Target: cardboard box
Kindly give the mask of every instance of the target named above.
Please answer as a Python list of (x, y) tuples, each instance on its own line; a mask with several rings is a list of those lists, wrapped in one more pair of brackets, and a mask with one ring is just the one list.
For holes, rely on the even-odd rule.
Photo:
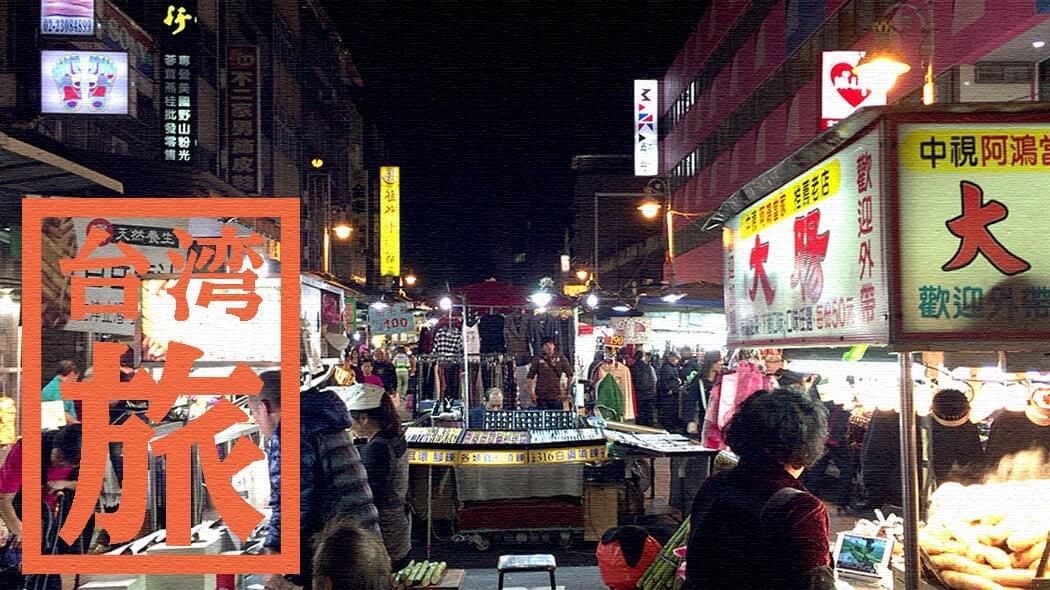
[(606, 531), (618, 525), (619, 498), (623, 490), (622, 485), (588, 485), (584, 487), (584, 541), (599, 541)]

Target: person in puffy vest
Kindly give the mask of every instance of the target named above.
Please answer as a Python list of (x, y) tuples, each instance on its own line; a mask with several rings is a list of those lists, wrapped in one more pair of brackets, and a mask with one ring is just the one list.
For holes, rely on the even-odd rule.
[[(333, 392), (312, 389), (300, 394), (300, 573), (268, 576), (265, 586), (266, 590), (280, 590), (290, 588), (292, 583), (310, 590), (313, 549), (312, 539), (334, 518), (351, 518), (365, 530), (381, 537), (378, 521), (378, 512), (373, 502), (367, 474), (348, 431), (351, 425), (351, 418), (344, 402)], [(258, 395), (248, 397), (249, 410), (268, 440), (267, 449), (271, 488), (270, 506), (272, 511), (268, 534), (264, 543), (265, 550), (274, 553), (281, 551), (281, 513), (280, 440), (281, 382), (280, 371), (269, 371), (260, 374), (264, 386)]]
[(373, 495), (373, 501), (379, 512), (379, 522), (383, 540), (395, 572), (407, 565), (407, 556), (411, 548), (410, 538), (411, 528), (407, 508), (407, 497), (409, 481), (409, 469), (406, 439), (402, 430), (399, 418), (390, 396), (377, 386), (369, 384), (356, 384), (349, 389), (344, 401), (351, 414), (353, 432), (368, 441), (357, 448), (365, 468)]

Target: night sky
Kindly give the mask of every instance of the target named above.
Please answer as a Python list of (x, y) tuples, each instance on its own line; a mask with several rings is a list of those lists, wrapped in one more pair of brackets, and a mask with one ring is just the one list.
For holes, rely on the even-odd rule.
[(402, 166), (402, 266), (415, 271), (428, 286), (467, 284), (509, 270), (513, 234), (530, 244), (529, 253), (553, 274), (571, 216), (572, 186), (571, 157), (580, 154), (632, 154), (631, 99), (634, 78), (660, 78), (698, 21), (706, 1), (597, 2), (397, 2), (386, 0), (329, 1), (327, 9), (339, 28), (364, 79), (369, 112), (379, 120), (393, 164)]

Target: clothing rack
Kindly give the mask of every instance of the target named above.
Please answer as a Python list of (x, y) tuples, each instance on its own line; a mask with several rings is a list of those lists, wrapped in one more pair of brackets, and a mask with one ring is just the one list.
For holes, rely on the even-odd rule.
[[(514, 356), (508, 353), (458, 354), (430, 354), (416, 355), (416, 380), (413, 392), (416, 400), (436, 400), (435, 389), (439, 390), (442, 397), (460, 398), (461, 387), (465, 380), (473, 383), (480, 379), (483, 384), (482, 388), (467, 388), (470, 394), (469, 407), (476, 407), (482, 403), (483, 392), (490, 387), (498, 387), (503, 391), (505, 408), (514, 409), (517, 404), (516, 388), (514, 382)], [(465, 357), (469, 364), (467, 371), (462, 370)], [(463, 379), (465, 373), (468, 379)]]

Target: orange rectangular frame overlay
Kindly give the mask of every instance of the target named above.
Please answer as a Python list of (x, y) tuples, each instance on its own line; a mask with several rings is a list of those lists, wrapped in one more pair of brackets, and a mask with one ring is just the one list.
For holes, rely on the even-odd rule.
[[(25, 198), (22, 202), (23, 239), (22, 296), (23, 338), (22, 364), (23, 370), (22, 433), (41, 432), (41, 382), (42, 222), (46, 217), (165, 218), (237, 218), (256, 217), (279, 218), (281, 231), (281, 354), (283, 407), (294, 409), (281, 417), (283, 431), (293, 433), (299, 432), (299, 261), (300, 205), (298, 198)], [(267, 555), (167, 555), (161, 556), (41, 555), (41, 441), (39, 436), (24, 436), (23, 474), (24, 512), (23, 572), (30, 573), (176, 574), (294, 573), (299, 571), (299, 436), (287, 436), (282, 439), (281, 479), (282, 553)], [(91, 437), (90, 425), (86, 425), (84, 437)]]

